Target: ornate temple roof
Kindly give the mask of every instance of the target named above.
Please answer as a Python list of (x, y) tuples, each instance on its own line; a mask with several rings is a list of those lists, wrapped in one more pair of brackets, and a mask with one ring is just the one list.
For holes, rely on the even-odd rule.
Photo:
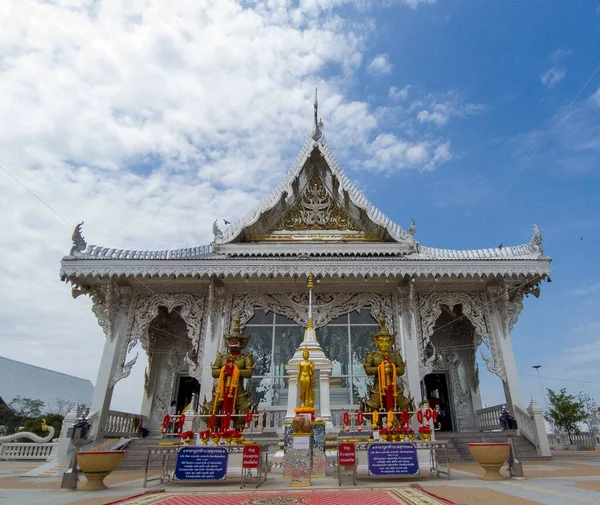
[(544, 256), (540, 229), (534, 224), (534, 235), (529, 244), (474, 250), (452, 250), (421, 246), (415, 239), (416, 224), (405, 230), (372, 205), (354, 185), (335, 159), (321, 131), (322, 123), (317, 121), (317, 103), (315, 99), (315, 125), (286, 177), (262, 203), (242, 218), (220, 230), (216, 221), (213, 226), (214, 240), (212, 244), (173, 250), (130, 250), (88, 245), (82, 235), (80, 223), (74, 231), (71, 252), (61, 261), (61, 276), (66, 279), (84, 276), (189, 275), (294, 275), (308, 272), (336, 275), (438, 275), (548, 275), (550, 258)]

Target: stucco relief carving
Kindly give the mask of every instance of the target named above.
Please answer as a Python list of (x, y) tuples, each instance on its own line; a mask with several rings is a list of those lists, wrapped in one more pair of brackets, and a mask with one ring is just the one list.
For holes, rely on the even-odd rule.
[(99, 325), (102, 329), (106, 337), (112, 342), (114, 335), (114, 327), (117, 314), (122, 313), (127, 313), (131, 300), (132, 290), (127, 286), (119, 286), (112, 280), (105, 285), (88, 287), (86, 286), (72, 286), (72, 295), (75, 299), (83, 295), (89, 295), (93, 303), (92, 310), (96, 317)]
[[(398, 323), (398, 315), (395, 309), (392, 294), (364, 293), (315, 293), (313, 297), (313, 327), (318, 328), (323, 327), (330, 321), (344, 314), (370, 306), (372, 315), (376, 318), (384, 315), (388, 323), (388, 329), (393, 333), (397, 333)], [(303, 327), (307, 327), (308, 303), (308, 295), (304, 293), (275, 293), (271, 294), (252, 292), (250, 293), (230, 293), (226, 310), (225, 335), (231, 330), (231, 326), (236, 314), (240, 314), (240, 320), (242, 327), (253, 316), (255, 308), (262, 308), (290, 318)]]
[(184, 361), (187, 365), (189, 374), (200, 381), (202, 370), (202, 358), (204, 335), (203, 327), (205, 323), (204, 311), (206, 298), (205, 292), (191, 294), (187, 293), (166, 293), (138, 294), (132, 306), (132, 310), (134, 315), (130, 332), (129, 349), (133, 348), (140, 339), (144, 346), (148, 349), (148, 329), (153, 319), (158, 315), (159, 307), (164, 307), (171, 311), (176, 310), (185, 322), (187, 327), (187, 334), (190, 344), (189, 348), (185, 355)]
[(489, 332), (484, 313), (484, 301), (481, 293), (469, 293), (453, 291), (437, 291), (424, 295), (418, 294), (416, 298), (418, 306), (418, 317), (420, 329), (420, 342), (419, 351), (420, 355), (419, 372), (421, 378), (430, 373), (439, 361), (440, 357), (431, 338), (433, 334), (435, 325), (442, 311), (441, 305), (443, 304), (451, 308), (458, 304), (462, 305), (462, 314), (474, 325), (476, 338), (480, 341), (484, 341)]
[(452, 351), (447, 350), (442, 352), (438, 367), (440, 371), (446, 371), (448, 374), (449, 386), (451, 391), (457, 423), (459, 427), (459, 431), (466, 428), (474, 426), (474, 414), (472, 408), (472, 401), (469, 388), (467, 386), (465, 377), (461, 379), (460, 370), (464, 365), (456, 354)]
[(507, 315), (506, 319), (508, 327), (508, 333), (510, 334), (513, 328), (517, 321), (520, 314), (524, 307), (523, 300), (524, 296), (523, 292), (520, 291), (515, 293), (507, 303)]

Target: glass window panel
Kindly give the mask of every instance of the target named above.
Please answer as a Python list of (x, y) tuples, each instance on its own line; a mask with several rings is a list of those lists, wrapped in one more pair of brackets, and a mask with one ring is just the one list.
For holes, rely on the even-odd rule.
[(273, 393), (272, 398), (272, 406), (287, 406), (288, 396), (288, 385), (289, 381), (287, 377), (274, 377), (272, 384)]
[(350, 387), (350, 381), (349, 377), (332, 377), (330, 380), (330, 402), (332, 407), (334, 406), (347, 405), (351, 404)]
[(371, 337), (376, 331), (373, 327), (367, 326), (351, 326), (351, 373), (354, 375), (365, 375), (365, 371), (362, 363), (366, 356), (366, 350), (368, 349), (372, 350), (376, 349), (372, 346)]
[(297, 325), (297, 323), (291, 319), (290, 319), (285, 316), (276, 313), (275, 318), (275, 324), (277, 325), (281, 324), (286, 325)]
[(328, 326), (318, 329), (317, 338), (324, 352), (326, 357), (330, 359), (333, 365), (333, 376), (348, 375), (349, 371), (348, 361), (349, 357), (348, 352), (348, 326)]
[(273, 313), (269, 311), (265, 311), (264, 309), (256, 309), (253, 316), (246, 324), (246, 326), (251, 325), (273, 325)]
[(284, 326), (280, 327), (275, 327), (274, 364), (274, 375), (287, 375), (284, 366), (293, 357), (294, 353), (301, 343), (303, 339), (303, 330), (298, 326)]
[(252, 378), (249, 382), (249, 394), (254, 405), (263, 406), (268, 406), (272, 405), (273, 397), (272, 378)]
[(353, 377), (352, 384), (352, 403), (356, 405), (360, 404), (361, 400), (370, 395), (370, 389), (373, 383), (373, 379), (365, 376), (360, 377)]
[(329, 325), (338, 325), (342, 324), (347, 325), (348, 323), (348, 314), (345, 314), (341, 316), (332, 320), (327, 324)]
[(251, 336), (249, 343), (246, 349), (248, 352), (252, 352), (255, 365), (254, 376), (263, 376), (271, 374), (272, 350), (272, 326), (261, 327), (256, 327), (250, 328), (244, 333)]
[(378, 321), (371, 315), (371, 310), (367, 308), (364, 308), (358, 311), (352, 311), (350, 314), (350, 324), (363, 324), (378, 325)]

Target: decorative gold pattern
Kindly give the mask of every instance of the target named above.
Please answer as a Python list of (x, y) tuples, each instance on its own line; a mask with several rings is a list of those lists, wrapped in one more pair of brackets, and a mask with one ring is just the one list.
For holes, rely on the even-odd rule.
[(316, 171), (312, 175), (301, 198), (281, 221), (276, 230), (286, 231), (315, 230), (361, 231), (332, 197), (326, 189), (323, 181)]

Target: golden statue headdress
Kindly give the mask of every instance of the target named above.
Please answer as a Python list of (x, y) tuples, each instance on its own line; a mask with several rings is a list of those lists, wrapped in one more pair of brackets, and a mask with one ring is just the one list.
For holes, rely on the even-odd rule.
[(245, 348), (248, 344), (251, 337), (243, 335), (240, 328), (240, 316), (241, 315), (237, 314), (234, 320), (234, 324), (233, 329), (230, 335), (224, 336), (224, 341), (228, 347), (232, 341), (238, 342), (241, 349)]
[(386, 326), (386, 322), (384, 317), (382, 315), (379, 319), (379, 327), (378, 331), (374, 334), (372, 334), (371, 338), (374, 345), (376, 344), (377, 340), (381, 337), (388, 337), (392, 339), (393, 342), (394, 338), (394, 335), (390, 334)]

